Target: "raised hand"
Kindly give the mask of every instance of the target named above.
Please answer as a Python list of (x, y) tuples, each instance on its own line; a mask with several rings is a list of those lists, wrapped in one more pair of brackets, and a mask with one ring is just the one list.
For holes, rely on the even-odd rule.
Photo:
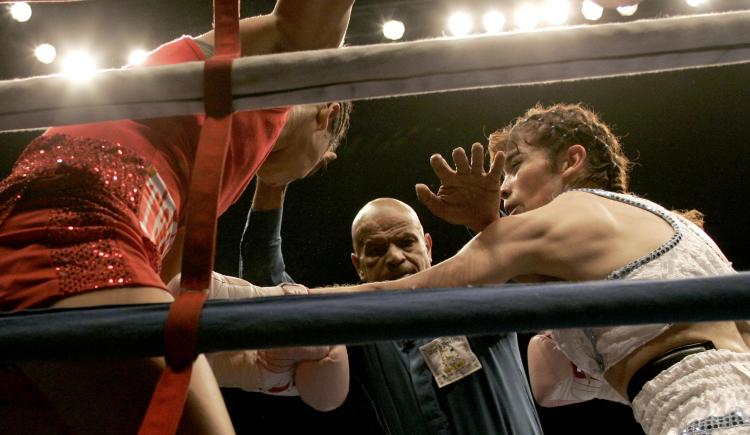
[(484, 147), (478, 143), (473, 143), (471, 150), (471, 161), (462, 147), (454, 149), (452, 155), (456, 170), (452, 169), (443, 157), (438, 154), (433, 155), (430, 160), (430, 164), (442, 184), (435, 194), (425, 184), (416, 184), (417, 197), (433, 214), (450, 223), (454, 224), (465, 225), (475, 232), (480, 232), (497, 218), (500, 205), (500, 186), (504, 156), (499, 152), (491, 162), (489, 171), (485, 171), (484, 156)]

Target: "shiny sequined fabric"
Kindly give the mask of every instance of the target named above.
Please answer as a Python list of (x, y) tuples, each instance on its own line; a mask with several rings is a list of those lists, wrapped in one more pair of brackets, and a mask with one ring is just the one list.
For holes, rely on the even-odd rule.
[(711, 416), (691, 423), (684, 429), (680, 433), (680, 435), (712, 435), (716, 431), (723, 429), (745, 427), (750, 427), (750, 417), (746, 416), (742, 411), (735, 411), (726, 415), (718, 417)]
[[(7, 309), (4, 303), (13, 300), (12, 309), (36, 305), (47, 298), (60, 297), (89, 290), (135, 284), (153, 284), (154, 275), (158, 276), (160, 259), (152, 242), (142, 234), (137, 218), (143, 190), (149, 171), (143, 160), (121, 145), (96, 139), (53, 135), (40, 137), (29, 145), (16, 163), (10, 176), (0, 183), (0, 251), (7, 259), (0, 258), (0, 265), (11, 278), (0, 277), (0, 308)], [(55, 272), (48, 274), (29, 269), (47, 263)], [(137, 277), (140, 269), (150, 269), (144, 279)], [(27, 262), (12, 259), (22, 254), (28, 258)], [(33, 295), (35, 286), (39, 288), (44, 295)], [(55, 276), (54, 283), (46, 282), (48, 276)], [(28, 297), (13, 296), (30, 292)]]
[(39, 179), (52, 178), (69, 175), (88, 176), (93, 183), (85, 188), (91, 193), (106, 191), (107, 196), (114, 196), (128, 206), (131, 210), (136, 211), (139, 197), (139, 189), (143, 184), (146, 171), (143, 160), (129, 153), (120, 145), (97, 139), (60, 135), (42, 136), (31, 142), (16, 162), (10, 175), (0, 183), (0, 199), (5, 201), (6, 191), (17, 192), (16, 200), (22, 197), (22, 191), (31, 183)]

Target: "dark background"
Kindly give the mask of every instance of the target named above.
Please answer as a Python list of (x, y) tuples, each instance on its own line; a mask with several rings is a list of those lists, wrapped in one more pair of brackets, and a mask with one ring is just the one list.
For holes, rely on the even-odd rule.
[[(438, 186), (427, 160), (433, 152), (448, 156), (452, 148), (486, 141), (486, 136), (536, 103), (583, 102), (597, 110), (622, 138), (628, 155), (636, 161), (630, 190), (671, 208), (696, 208), (706, 214), (706, 228), (739, 271), (750, 269), (748, 220), (743, 211), (750, 183), (745, 172), (750, 162), (748, 142), (750, 105), (749, 64), (619, 78), (590, 80), (534, 86), (511, 87), (355, 102), (350, 132), (336, 160), (326, 171), (291, 185), (287, 195), (283, 231), (286, 265), (291, 275), (308, 286), (352, 282), (357, 279), (350, 262), (350, 223), (359, 208), (370, 199), (382, 196), (396, 197), (414, 206), (434, 241), (433, 255), (436, 262), (451, 256), (469, 237), (464, 229), (447, 225), (436, 219), (416, 201), (413, 187), (418, 181)], [(198, 34), (210, 29), (212, 3), (208, 0), (103, 1), (34, 5), (34, 16), (25, 24), (0, 15), (0, 80), (54, 72), (57, 65), (45, 66), (32, 59), (33, 46), (46, 41), (57, 45), (59, 57), (66, 47), (87, 47), (99, 54), (101, 67), (115, 67), (125, 64), (128, 52), (134, 47), (150, 48), (183, 34)], [(450, 8), (447, 1), (361, 1), (355, 7), (347, 44), (383, 43), (378, 24), (390, 17), (403, 18), (407, 26), (406, 40), (441, 35), (441, 21)], [(639, 433), (627, 407), (599, 402), (564, 408), (540, 410), (546, 434)], [(240, 238), (253, 187), (220, 221), (216, 270), (236, 275)], [(0, 175), (5, 176), (24, 145), (39, 132), (0, 133)], [(685, 13), (683, 0), (649, 0), (632, 19)], [(356, 422), (341, 423), (335, 414), (328, 416), (327, 433), (350, 433)], [(243, 2), (243, 17), (270, 10), (274, 2)], [(736, 8), (743, 2), (713, 0), (711, 10)], [(253, 398), (243, 396), (232, 403), (253, 405)], [(613, 12), (605, 12), (605, 20), (623, 20)], [(314, 434), (315, 427), (286, 422)], [(489, 2), (465, 1), (480, 10)], [(519, 335), (523, 350), (529, 334), (523, 333)], [(504, 9), (513, 2), (496, 2)]]

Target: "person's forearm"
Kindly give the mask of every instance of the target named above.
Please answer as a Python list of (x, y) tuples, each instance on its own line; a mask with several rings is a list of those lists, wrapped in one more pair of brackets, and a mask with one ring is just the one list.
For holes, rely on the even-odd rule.
[[(243, 56), (257, 55), (325, 48), (332, 48), (340, 46), (347, 28), (354, 0), (279, 0), (273, 12), (269, 14), (240, 19), (240, 36)], [(203, 42), (214, 45), (214, 30), (198, 37)]]
[(273, 14), (277, 19), (277, 27), (279, 36), (278, 47), (279, 51), (295, 51), (337, 47), (342, 44), (349, 21), (354, 0), (279, 0), (276, 5)]
[[(308, 290), (305, 286), (289, 283), (273, 286), (257, 286), (239, 278), (223, 275), (213, 271), (210, 288), (208, 290), (208, 299), (247, 299), (261, 297), (283, 296), (294, 295), (305, 295), (309, 294)], [(182, 292), (180, 281), (181, 274), (177, 274), (167, 285), (167, 288), (174, 296)]]
[(281, 247), (281, 237), (280, 233), (285, 189), (268, 185), (258, 179), (254, 198), (241, 239), (240, 275), (243, 279), (263, 285), (275, 285), (285, 282), (295, 282), (286, 272)]
[(307, 361), (301, 362), (296, 366), (295, 382), (297, 390), (302, 400), (311, 407), (319, 411), (330, 411), (340, 406), (346, 398), (349, 388), (349, 368), (347, 351), (345, 345), (333, 346), (329, 355), (319, 361)]

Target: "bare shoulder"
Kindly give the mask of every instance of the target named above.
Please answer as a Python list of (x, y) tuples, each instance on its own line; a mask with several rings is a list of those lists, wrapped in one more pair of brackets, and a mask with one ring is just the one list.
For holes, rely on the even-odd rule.
[(555, 248), (554, 259), (563, 262), (575, 272), (575, 277), (579, 279), (600, 279), (605, 277), (611, 272), (653, 251), (671, 238), (673, 234), (673, 230), (669, 223), (654, 213), (632, 205), (588, 192), (572, 191), (560, 195), (548, 204), (548, 208), (545, 212), (549, 219), (555, 219), (555, 224), (550, 226), (547, 242)]
[(567, 207), (572, 206), (585, 207), (589, 208), (593, 211), (594, 209), (604, 207), (606, 210), (606, 204), (611, 201), (606, 198), (590, 192), (576, 190), (568, 191), (562, 193), (553, 199), (549, 204), (550, 205), (561, 207)]
[(607, 199), (591, 193), (579, 191), (569, 191), (559, 195), (546, 205), (534, 211), (538, 215), (534, 218), (549, 222), (549, 230), (554, 230), (569, 234), (573, 231), (578, 234), (584, 233), (598, 236), (600, 232), (610, 233), (616, 231), (618, 224), (617, 211), (613, 209), (613, 201)]
[(526, 213), (541, 229), (535, 256), (535, 272), (567, 280), (586, 280), (604, 278), (618, 261), (611, 254), (623, 238), (623, 228), (617, 213), (607, 199), (590, 193), (573, 191), (561, 194), (545, 206)]
[[(582, 191), (570, 191), (560, 195), (550, 203), (552, 213), (563, 213), (573, 221), (579, 224), (592, 225), (598, 229), (605, 229), (612, 232), (632, 232), (637, 229), (642, 229), (646, 227), (659, 227), (665, 229), (671, 228), (663, 218), (652, 212), (624, 201), (620, 201), (593, 193)], [(570, 210), (568, 213), (563, 210)]]

